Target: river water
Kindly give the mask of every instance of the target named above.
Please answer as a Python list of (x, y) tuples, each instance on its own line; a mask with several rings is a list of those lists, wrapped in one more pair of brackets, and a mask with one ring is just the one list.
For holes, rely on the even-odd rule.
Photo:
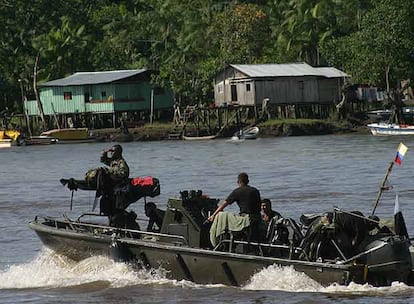
[[(302, 274), (288, 268), (269, 267), (256, 274), (247, 285), (239, 288), (216, 285), (199, 285), (186, 281), (167, 280), (161, 268), (150, 272), (134, 270), (127, 266), (102, 257), (95, 257), (76, 263), (47, 250), (27, 224), (37, 215), (59, 216), (64, 213), (73, 218), (91, 209), (95, 193), (83, 191), (74, 192), (73, 211), (69, 210), (70, 192), (58, 183), (61, 177), (83, 178), (87, 169), (99, 166), (100, 152), (111, 144), (106, 143), (17, 147), (0, 151), (0, 303), (244, 303), (414, 303), (414, 289), (396, 281), (391, 287), (375, 288), (367, 285), (333, 286), (324, 287)], [(177, 141), (137, 142), (123, 144), (125, 158), (129, 164), (132, 176), (155, 176), (161, 181), (161, 195), (153, 199), (161, 208), (165, 208), (168, 197), (177, 197), (181, 190), (201, 190), (209, 196), (222, 199), (235, 187), (238, 173), (244, 171), (250, 175), (250, 183), (260, 189), (263, 198), (271, 199), (274, 209), (286, 216), (298, 219), (301, 213), (330, 211), (334, 205), (347, 210), (358, 210), (370, 215), (377, 191), (389, 164), (394, 158), (399, 142), (403, 141), (409, 148), (401, 166), (394, 166), (388, 182), (394, 187), (383, 195), (377, 214), (382, 217), (393, 216), (395, 193), (399, 192), (399, 201), (410, 233), (414, 234), (414, 138), (376, 137), (366, 134), (319, 136), (274, 138), (260, 138), (254, 141), (234, 142), (223, 140), (200, 142)], [(131, 206), (142, 219), (143, 203), (137, 202)], [(230, 210), (236, 211), (237, 206), (230, 206)]]

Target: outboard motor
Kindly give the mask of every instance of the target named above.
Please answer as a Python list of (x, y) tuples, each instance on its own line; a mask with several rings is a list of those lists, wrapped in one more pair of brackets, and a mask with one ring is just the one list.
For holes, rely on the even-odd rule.
[(409, 274), (411, 273), (412, 266), (411, 257), (409, 250), (409, 240), (398, 235), (394, 235), (392, 236), (385, 236), (372, 241), (365, 248), (365, 252), (368, 252), (363, 259), (358, 261), (367, 265), (367, 281), (377, 286), (389, 285), (394, 281), (407, 282)]

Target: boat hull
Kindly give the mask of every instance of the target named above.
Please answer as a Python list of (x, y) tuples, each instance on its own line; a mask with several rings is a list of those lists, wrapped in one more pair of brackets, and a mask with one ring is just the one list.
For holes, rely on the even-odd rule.
[(393, 124), (372, 123), (374, 124), (368, 124), (367, 126), (370, 130), (372, 134), (376, 136), (381, 135), (387, 136), (390, 135), (414, 135), (414, 126), (402, 126), (394, 124)]
[(73, 140), (87, 140), (88, 138), (88, 129), (86, 128), (67, 128), (63, 129), (55, 129), (46, 131), (41, 133), (41, 136), (46, 136), (54, 138), (56, 138), (61, 141), (64, 140), (70, 141)]
[(25, 145), (45, 145), (54, 144), (58, 142), (58, 139), (52, 137), (46, 136), (32, 136), (28, 138), (25, 138), (23, 141), (24, 146)]
[(259, 128), (257, 127), (251, 127), (244, 130), (241, 130), (237, 132), (233, 135), (232, 139), (234, 139), (237, 137), (238, 139), (242, 139), (251, 140), (256, 139), (259, 132)]
[(363, 278), (363, 268), (361, 267), (330, 265), (319, 263), (315, 263), (258, 256), (253, 254), (240, 254), (166, 245), (139, 241), (131, 241), (127, 240), (123, 242), (134, 256), (138, 257), (148, 268), (157, 268), (161, 267), (167, 271), (167, 277), (178, 280), (184, 279), (201, 284), (221, 284), (237, 286), (242, 286), (249, 282), (253, 275), (265, 268), (274, 265), (285, 267), (293, 267), (297, 272), (302, 272), (319, 283), (325, 286), (335, 283), (344, 285), (348, 284), (352, 281), (358, 282), (362, 282)]
[(185, 140), (190, 140), (191, 142), (191, 140), (195, 141), (204, 140), (211, 140), (216, 139), (218, 135), (212, 135), (210, 136), (201, 136), (197, 137), (187, 136), (183, 136), (181, 137)]
[(301, 272), (323, 285), (335, 283), (346, 285), (351, 282), (364, 283), (364, 267), (360, 265), (342, 265), (294, 260), (261, 256), (254, 254), (242, 254), (194, 248), (181, 244), (164, 243), (155, 237), (149, 237), (142, 239), (136, 239), (128, 237), (121, 237), (114, 239), (110, 230), (107, 234), (94, 233), (93, 229), (88, 232), (82, 229), (68, 229), (65, 223), (59, 228), (47, 225), (43, 225), (41, 221), (36, 220), (28, 224), (37, 234), (45, 246), (60, 254), (77, 261), (93, 256), (100, 255), (111, 256), (111, 245), (115, 241), (129, 256), (133, 256), (135, 261), (139, 264), (149, 268), (164, 268), (168, 278), (180, 280), (184, 279), (202, 284), (221, 284), (239, 286), (248, 283), (252, 276), (264, 268), (273, 265), (293, 267), (296, 271)]
[(0, 139), (0, 148), (10, 148), (12, 146), (12, 142), (11, 139)]

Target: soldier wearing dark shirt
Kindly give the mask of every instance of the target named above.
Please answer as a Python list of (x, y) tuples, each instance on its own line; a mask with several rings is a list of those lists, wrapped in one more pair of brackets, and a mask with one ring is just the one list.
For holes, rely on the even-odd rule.
[[(148, 233), (149, 232), (160, 232), (161, 228), (162, 228), (162, 224), (165, 213), (165, 211), (157, 208), (156, 204), (152, 202), (149, 202), (145, 204), (145, 213), (149, 220), (147, 228)], [(158, 227), (159, 228), (154, 228), (154, 224)]]
[(240, 209), (240, 215), (245, 215), (246, 213), (249, 217), (251, 222), (251, 238), (256, 241), (258, 237), (258, 225), (260, 221), (261, 202), (260, 193), (257, 189), (249, 185), (248, 186), (249, 180), (248, 175), (243, 172), (238, 175), (237, 183), (239, 187), (232, 191), (225, 201), (221, 204), (209, 218), (208, 220), (212, 222), (217, 214), (223, 210), (227, 206), (232, 203), (237, 202)]
[(262, 216), (262, 220), (267, 223), (268, 223), (272, 218), (277, 217), (277, 219), (281, 218), (283, 216), (278, 212), (273, 210), (272, 207), (271, 201), (268, 199), (263, 199), (261, 203)]

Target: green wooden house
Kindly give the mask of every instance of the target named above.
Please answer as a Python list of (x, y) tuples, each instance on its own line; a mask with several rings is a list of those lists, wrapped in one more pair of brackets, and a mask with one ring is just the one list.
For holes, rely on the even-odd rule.
[[(44, 114), (48, 116), (61, 117), (65, 117), (69, 115), (106, 115), (111, 114), (115, 125), (119, 115), (127, 115), (130, 113), (145, 113), (149, 114), (172, 109), (174, 102), (173, 94), (170, 89), (162, 88), (151, 84), (151, 75), (156, 72), (145, 69), (136, 69), (134, 70), (125, 70), (94, 72), (78, 72), (68, 77), (47, 82), (39, 85), (39, 95), (43, 106)], [(30, 116), (35, 115), (39, 115), (39, 111), (36, 100), (25, 101), (25, 111)]]

